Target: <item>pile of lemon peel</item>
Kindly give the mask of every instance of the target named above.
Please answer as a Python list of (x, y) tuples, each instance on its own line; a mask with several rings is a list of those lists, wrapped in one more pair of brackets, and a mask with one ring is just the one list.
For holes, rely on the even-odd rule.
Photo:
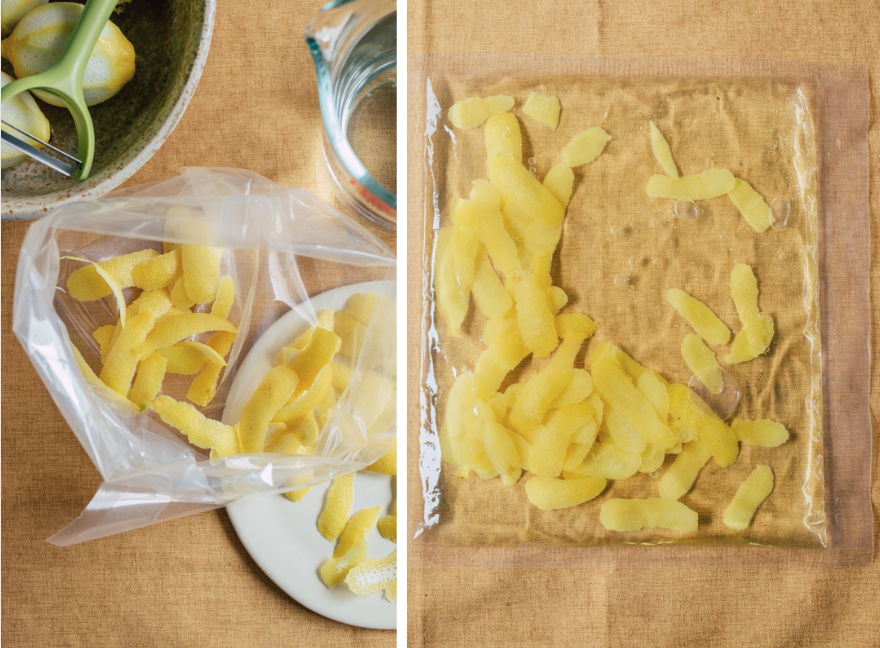
[[(582, 345), (591, 337), (597, 325), (585, 315), (559, 315), (569, 297), (552, 283), (549, 271), (573, 188), (571, 168), (595, 161), (612, 137), (597, 127), (575, 134), (542, 184), (524, 167), (518, 119), (508, 112), (484, 119), (488, 180), (475, 180), (469, 198), (454, 201), (451, 226), (437, 231), (434, 267), (434, 299), (447, 336), (464, 337), (471, 300), (488, 320), (480, 338), (486, 346), (472, 370), (459, 373), (449, 393), (439, 432), (441, 453), (460, 479), (474, 472), (482, 479), (500, 478), (505, 485), (514, 485), (528, 472), (525, 490), (532, 505), (548, 511), (580, 505), (601, 495), (610, 480), (626, 479), (638, 472), (656, 473), (670, 454), (677, 456), (658, 484), (660, 496), (634, 500), (610, 499), (603, 503), (598, 520), (609, 530), (632, 531), (653, 526), (690, 534), (698, 529), (699, 515), (678, 500), (692, 488), (702, 467), (712, 458), (723, 468), (737, 461), (740, 441), (777, 445), (789, 437), (785, 427), (772, 421), (734, 421), (735, 431), (684, 385), (672, 384), (610, 343), (593, 348), (583, 369), (572, 364)], [(652, 177), (645, 188), (649, 196), (695, 201), (728, 194), (753, 229), (764, 232), (761, 203), (748, 185), (725, 169), (714, 169), (691, 176), (680, 176), (667, 140), (652, 122), (650, 145), (665, 175)], [(682, 356), (714, 394), (723, 390), (722, 372), (708, 344), (728, 344), (731, 331), (705, 304), (675, 288), (665, 297), (696, 330), (682, 342)], [(766, 352), (773, 335), (773, 319), (758, 311), (756, 282), (750, 267), (738, 263), (731, 276), (731, 293), (743, 324), (726, 362), (742, 362)], [(744, 485), (730, 508), (731, 529), (744, 530), (768, 492), (765, 478), (758, 486)], [(507, 375), (529, 356), (551, 359), (529, 379), (500, 391)], [(552, 99), (533, 93), (523, 112), (555, 128), (558, 124), (558, 107), (546, 120), (540, 116)], [(580, 330), (564, 320), (569, 317), (584, 318)]]

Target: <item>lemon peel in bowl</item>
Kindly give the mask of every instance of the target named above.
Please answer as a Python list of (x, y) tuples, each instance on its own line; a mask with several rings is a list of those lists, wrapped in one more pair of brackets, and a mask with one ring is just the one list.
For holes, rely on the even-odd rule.
[[(45, 142), (50, 139), (50, 124), (28, 91), (24, 91), (5, 101), (2, 108), (3, 120)], [(27, 156), (3, 142), (0, 152), (2, 156), (2, 168), (8, 168), (16, 165), (25, 160)], [(15, 80), (5, 73), (0, 73), (2, 77), (2, 87)], [(3, 130), (18, 136), (19, 135), (4, 125)], [(44, 148), (32, 140), (29, 143), (37, 148)]]
[[(22, 18), (9, 37), (2, 41), (2, 56), (12, 64), (17, 79), (34, 75), (49, 69), (61, 56), (83, 11), (83, 4), (59, 2), (42, 5), (34, 9)], [(133, 46), (115, 24), (109, 21), (104, 27), (86, 66), (83, 78), (83, 91), (86, 104), (92, 106), (112, 98), (135, 74), (135, 51)], [(45, 91), (33, 90), (34, 95), (49, 104), (61, 107), (65, 105), (59, 98)]]

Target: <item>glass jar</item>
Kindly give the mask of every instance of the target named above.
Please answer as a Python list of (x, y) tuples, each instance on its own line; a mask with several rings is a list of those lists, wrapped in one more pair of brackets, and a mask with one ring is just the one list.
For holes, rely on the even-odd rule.
[(349, 210), (364, 220), (387, 229), (396, 228), (396, 105), (397, 55), (396, 4), (395, 0), (335, 0), (324, 7), (308, 24), (306, 39), (315, 64), (323, 127), (323, 147), (326, 164), (338, 196)]

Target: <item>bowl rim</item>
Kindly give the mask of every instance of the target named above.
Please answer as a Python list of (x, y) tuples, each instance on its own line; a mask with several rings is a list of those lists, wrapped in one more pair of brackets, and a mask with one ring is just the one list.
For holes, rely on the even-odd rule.
[(198, 84), (206, 62), (212, 38), (216, 9), (216, 0), (202, 0), (204, 7), (203, 23), (198, 45), (188, 77), (175, 104), (152, 138), (128, 151), (129, 159), (122, 167), (103, 180), (85, 190), (66, 197), (52, 200), (44, 200), (47, 196), (22, 199), (2, 199), (2, 221), (34, 220), (70, 202), (97, 199), (119, 186), (131, 177), (147, 163), (165, 142), (179, 122), (188, 106)]

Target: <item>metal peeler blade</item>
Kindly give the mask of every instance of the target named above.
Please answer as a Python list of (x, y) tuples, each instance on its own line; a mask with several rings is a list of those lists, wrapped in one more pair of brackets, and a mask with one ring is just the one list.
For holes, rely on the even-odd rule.
[(82, 162), (76, 158), (5, 121), (1, 120), (3, 126), (13, 129), (19, 133), (70, 160), (72, 162), (65, 162), (29, 144), (15, 136), (5, 130), (0, 131), (0, 137), (3, 142), (32, 158), (68, 177), (73, 175), (82, 169)]

